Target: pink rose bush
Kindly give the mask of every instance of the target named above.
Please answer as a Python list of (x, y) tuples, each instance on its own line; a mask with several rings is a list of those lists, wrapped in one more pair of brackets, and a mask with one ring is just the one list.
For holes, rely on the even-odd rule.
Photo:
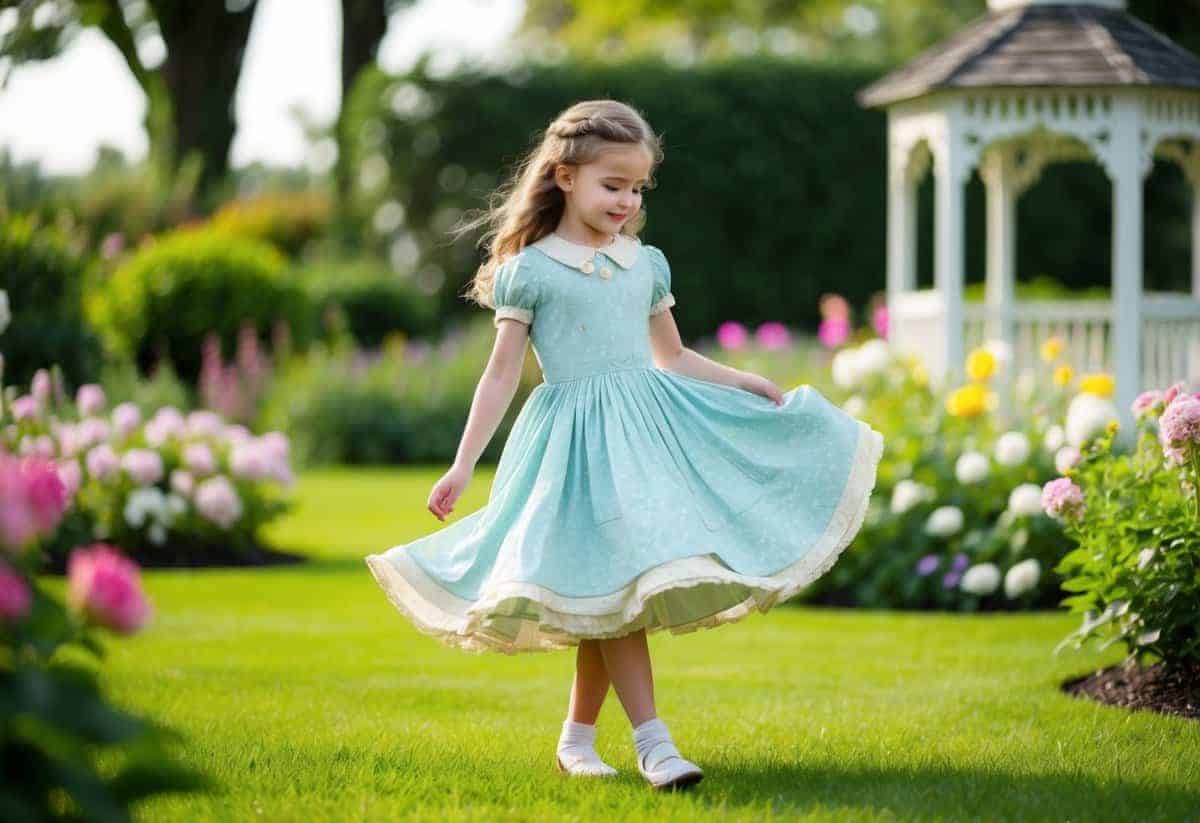
[(1078, 546), (1063, 558), (1058, 569), (1067, 578), (1062, 587), (1072, 594), (1061, 602), (1083, 617), (1081, 625), (1058, 645), (1056, 652), (1072, 645), (1077, 648), (1092, 637), (1124, 642), (1130, 660), (1163, 662), (1168, 666), (1200, 662), (1194, 617), (1177, 604), (1200, 602), (1200, 586), (1195, 571), (1200, 565), (1200, 399), (1178, 383), (1166, 389), (1142, 392), (1130, 406), (1138, 426), (1136, 447), (1129, 453), (1117, 453), (1112, 446), (1117, 427), (1112, 425), (1082, 448), (1080, 458), (1069, 467), (1067, 475), (1045, 484), (1042, 501), (1048, 515), (1062, 520), (1066, 533)]

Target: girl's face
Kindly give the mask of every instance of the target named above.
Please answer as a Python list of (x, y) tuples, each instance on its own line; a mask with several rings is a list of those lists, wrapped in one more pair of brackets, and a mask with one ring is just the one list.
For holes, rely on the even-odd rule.
[(579, 166), (559, 165), (556, 170), (556, 179), (560, 188), (564, 190), (567, 202), (566, 220), (576, 219), (598, 234), (606, 235), (618, 233), (622, 226), (637, 215), (641, 207), (643, 186), (647, 183), (651, 168), (651, 158), (649, 152), (639, 144), (616, 144), (613, 148), (607, 149), (595, 161)]

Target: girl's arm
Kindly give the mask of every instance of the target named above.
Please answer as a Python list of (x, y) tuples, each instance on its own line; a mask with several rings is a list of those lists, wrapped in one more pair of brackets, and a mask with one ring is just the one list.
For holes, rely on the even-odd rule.
[(782, 396), (778, 388), (773, 383), (762, 376), (733, 368), (716, 362), (683, 345), (671, 311), (668, 309), (650, 316), (650, 337), (653, 358), (657, 367), (699, 379), (731, 386), (768, 397), (778, 404), (782, 403)]

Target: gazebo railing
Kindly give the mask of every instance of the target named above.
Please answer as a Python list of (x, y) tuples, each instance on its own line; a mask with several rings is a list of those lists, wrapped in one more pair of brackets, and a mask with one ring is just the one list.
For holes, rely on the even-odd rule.
[[(1040, 357), (1041, 343), (1054, 336), (1060, 337), (1065, 343), (1063, 358), (1078, 373), (1103, 371), (1112, 374), (1114, 366), (1111, 301), (1102, 300), (1015, 300), (1011, 315), (1013, 356), (1016, 373), (1029, 368), (1040, 376), (1048, 369)], [(1200, 301), (1188, 293), (1148, 292), (1143, 297), (1140, 388), (1163, 387), (1181, 379), (1192, 385), (1200, 383)], [(940, 352), (944, 312), (940, 293), (930, 290), (919, 290), (900, 295), (892, 321), (893, 339), (900, 347), (919, 353), (933, 371), (939, 366), (931, 360)], [(999, 336), (1001, 315), (985, 303), (968, 302), (964, 307), (963, 342), (965, 352)]]

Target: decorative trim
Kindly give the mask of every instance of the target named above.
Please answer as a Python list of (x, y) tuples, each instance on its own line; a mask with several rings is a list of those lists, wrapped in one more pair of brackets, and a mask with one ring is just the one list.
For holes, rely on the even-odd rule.
[(670, 307), (676, 304), (672, 293), (668, 292), (658, 301), (652, 306), (649, 313), (652, 315), (666, 311)]
[[(667, 629), (676, 635), (738, 621), (757, 609), (761, 613), (786, 600), (826, 573), (861, 529), (875, 483), (884, 442), (882, 434), (858, 420), (859, 437), (844, 491), (825, 531), (802, 559), (770, 576), (738, 574), (719, 559), (719, 549), (669, 561), (649, 569), (614, 593), (592, 597), (567, 597), (534, 583), (507, 581), (489, 588), (474, 602), (456, 596), (440, 587), (401, 550), (365, 556), (365, 562), (393, 605), (422, 633), (435, 637), (445, 645), (475, 653), (496, 652), (507, 654), (549, 651), (577, 646), (581, 639), (619, 637), (644, 628), (648, 634)], [(707, 584), (728, 587), (736, 591), (750, 590), (748, 596), (720, 612), (687, 622), (665, 625), (661, 619), (668, 615), (659, 598), (668, 591)], [(496, 617), (500, 622), (519, 623), (515, 637), (505, 636), (495, 629)]]
[(498, 327), (502, 318), (512, 318), (526, 324), (532, 324), (533, 314), (532, 310), (515, 306), (500, 306), (495, 309), (493, 320), (494, 326)]

